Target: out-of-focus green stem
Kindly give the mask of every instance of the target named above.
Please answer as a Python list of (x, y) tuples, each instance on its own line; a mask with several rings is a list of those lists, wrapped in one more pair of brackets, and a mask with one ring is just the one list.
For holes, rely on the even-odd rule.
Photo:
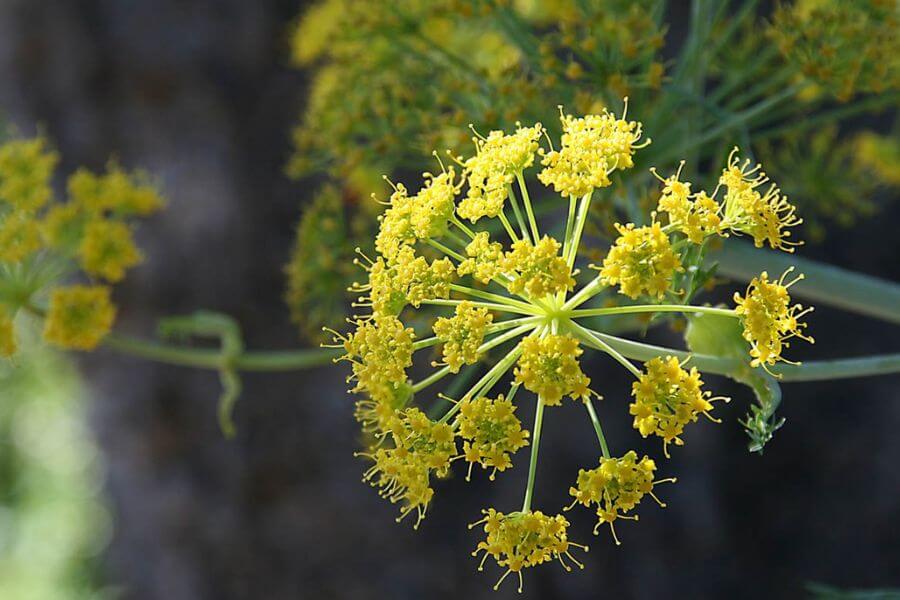
[(893, 323), (900, 324), (900, 284), (886, 281), (806, 259), (796, 255), (754, 248), (750, 243), (732, 239), (726, 241), (722, 249), (711, 254), (711, 258), (719, 263), (719, 273), (738, 279), (748, 281), (763, 271), (767, 271), (772, 275), (780, 274), (792, 265), (807, 277), (791, 287), (791, 294), (822, 304), (828, 305)]
[[(188, 348), (139, 339), (119, 334), (111, 334), (104, 341), (104, 346), (121, 353), (172, 365), (219, 370), (223, 365), (223, 357), (220, 350)], [(243, 371), (289, 371), (305, 369), (328, 364), (343, 354), (343, 349), (325, 348), (323, 349), (305, 349), (289, 351), (253, 352), (244, 352), (231, 360), (231, 367)]]

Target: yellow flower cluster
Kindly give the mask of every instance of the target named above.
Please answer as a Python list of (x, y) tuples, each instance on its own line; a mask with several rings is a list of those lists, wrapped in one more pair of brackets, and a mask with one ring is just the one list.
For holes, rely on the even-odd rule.
[(367, 393), (375, 402), (390, 402), (394, 397), (400, 385), (406, 381), (406, 370), (412, 363), (414, 333), (411, 328), (407, 328), (394, 316), (379, 316), (357, 322), (357, 327), (353, 335), (343, 339), (343, 346), (347, 353), (344, 359), (351, 361), (355, 387), (350, 391)]
[(693, 366), (688, 372), (676, 358), (670, 356), (663, 358), (658, 357), (645, 362), (645, 370), (637, 381), (633, 383), (632, 394), (634, 401), (629, 407), (629, 411), (634, 417), (633, 425), (645, 438), (652, 433), (663, 438), (664, 452), (668, 458), (667, 445), (673, 442), (677, 445), (684, 445), (680, 437), (686, 423), (696, 422), (699, 413), (715, 421), (710, 414), (715, 400), (728, 400), (724, 398), (711, 398), (711, 392), (701, 390), (703, 382), (697, 369)]
[(455, 211), (455, 196), (459, 190), (459, 183), (455, 181), (455, 171), (452, 166), (437, 176), (430, 173), (425, 173), (425, 184), (417, 195), (409, 196), (406, 188), (401, 184), (397, 185), (389, 201), (390, 208), (381, 216), (381, 226), (375, 242), (376, 249), (388, 260), (393, 261), (403, 248), (413, 244), (417, 241), (439, 236), (446, 231), (448, 221)]
[(43, 334), (44, 339), (49, 343), (65, 348), (84, 350), (93, 350), (110, 330), (114, 321), (116, 311), (110, 299), (110, 289), (106, 286), (92, 286), (74, 285), (74, 286), (55, 288), (51, 294), (49, 307), (46, 317)]
[(476, 523), (470, 524), (470, 528), (483, 524), (486, 539), (478, 544), (473, 556), (477, 556), (479, 552), (484, 552), (479, 568), (480, 571), (488, 557), (493, 558), (499, 566), (507, 569), (495, 586), (495, 590), (510, 573), (516, 573), (519, 577), (519, 592), (522, 588), (521, 569), (534, 566), (557, 559), (567, 571), (572, 568), (563, 561), (565, 556), (582, 569), (584, 567), (569, 553), (572, 546), (587, 551), (588, 547), (569, 541), (567, 534), (568, 522), (562, 515), (549, 516), (539, 511), (518, 512), (506, 514), (490, 509), (482, 511), (485, 517)]
[(608, 523), (617, 545), (620, 544), (615, 531), (614, 522), (620, 518), (638, 521), (638, 516), (626, 516), (637, 505), (647, 493), (662, 506), (666, 506), (653, 494), (652, 488), (659, 481), (654, 481), (655, 462), (645, 455), (639, 462), (635, 451), (629, 451), (620, 458), (600, 458), (599, 466), (591, 470), (579, 469), (576, 486), (570, 488), (569, 492), (575, 499), (570, 508), (577, 503), (587, 507), (596, 503), (596, 513), (599, 519), (594, 529), (595, 536), (603, 523)]
[[(682, 444), (683, 429), (702, 414), (717, 423), (710, 413), (717, 398), (703, 388), (700, 372), (664, 352), (636, 367), (634, 344), (579, 320), (612, 315), (674, 313), (711, 315), (743, 324), (754, 366), (772, 361), (786, 338), (802, 334), (796, 318), (805, 313), (777, 295), (791, 284), (755, 279), (736, 309), (690, 305), (675, 287), (688, 287), (689, 274), (678, 280), (675, 275), (701, 266), (690, 245), (734, 231), (759, 235), (756, 226), (765, 220), (765, 238), (776, 247), (786, 248), (784, 227), (794, 225), (793, 210), (774, 187), (763, 195), (756, 191), (766, 178), (731, 156), (720, 186), (726, 190), (723, 206), (706, 192), (691, 193), (691, 183), (681, 180), (681, 169), (664, 180), (657, 212), (668, 217), (665, 227), (652, 216), (650, 225), (616, 224), (619, 235), (595, 277), (577, 289), (578, 248), (591, 206), (593, 188), (608, 185), (611, 170), (631, 167), (642, 127), (606, 113), (581, 119), (563, 117), (566, 128), (560, 152), (546, 154), (543, 182), (571, 197), (562, 242), (539, 231), (524, 176), (532, 165), (541, 127), (521, 128), (510, 137), (498, 131), (477, 140), (475, 159), (456, 158), (469, 193), (457, 204), (462, 191), (452, 170), (428, 179), (423, 190), (411, 198), (402, 185), (396, 185), (376, 238), (377, 257), (372, 261), (359, 252), (369, 280), (353, 288), (363, 295), (357, 305), (371, 310), (352, 321), (357, 330), (347, 337), (335, 334), (352, 365), (353, 391), (367, 395), (357, 403), (356, 415), (371, 443), (365, 456), (375, 462), (364, 477), (393, 502), (403, 502), (400, 518), (416, 511), (420, 522), (434, 493), (431, 476), (447, 476), (453, 460), (468, 462), (467, 480), (476, 463), (492, 473), (511, 468), (515, 452), (528, 445), (532, 452), (522, 510), (507, 514), (490, 509), (482, 521), (487, 537), (476, 549), (507, 569), (502, 577), (568, 554), (567, 520), (531, 509), (545, 407), (561, 405), (564, 395), (583, 402), (604, 455), (595, 469), (581, 470), (571, 491), (576, 503), (596, 507), (598, 527), (608, 522), (616, 543), (615, 520), (638, 518), (630, 513), (656, 484), (654, 460), (631, 451), (613, 459), (591, 400), (590, 380), (579, 363), (584, 346), (607, 354), (635, 377), (629, 411), (641, 436), (660, 436), (666, 458), (669, 444)], [(436, 422), (411, 405), (444, 378), (459, 371), (471, 364), (456, 381), (434, 394), (447, 402)], [(632, 299), (645, 295), (658, 302), (670, 296), (674, 302), (597, 307), (598, 296), (610, 286)], [(419, 309), (426, 306), (455, 309), (432, 321), (433, 336), (417, 339), (401, 317), (420, 329), (428, 322)], [(536, 396), (534, 426), (526, 431), (515, 412), (527, 390)], [(442, 359), (430, 361), (434, 371), (417, 381), (406, 378), (426, 365), (413, 362), (414, 351), (432, 348)], [(507, 197), (519, 232), (504, 212)], [(480, 221), (495, 217), (495, 231)], [(497, 394), (500, 385), (509, 385), (509, 393)]]
[(576, 283), (571, 274), (571, 268), (559, 254), (561, 246), (559, 242), (549, 236), (545, 236), (533, 246), (528, 240), (520, 239), (513, 243), (510, 251), (504, 255), (500, 265), (502, 271), (514, 274), (508, 289), (515, 294), (524, 294), (531, 298), (539, 299), (551, 294), (571, 290)]
[(521, 172), (533, 164), (535, 154), (538, 149), (538, 141), (543, 132), (542, 126), (537, 124), (532, 127), (522, 127), (517, 125), (516, 133), (506, 135), (501, 131), (491, 131), (487, 137), (476, 136), (473, 140), (476, 147), (476, 155), (463, 162), (467, 175), (468, 190), (466, 196), (460, 201), (457, 211), (460, 217), (467, 219), (474, 223), (484, 217), (493, 218), (499, 215), (509, 194), (509, 187)]
[(367, 292), (368, 296), (359, 298), (369, 303), (358, 305), (371, 305), (374, 315), (398, 315), (406, 305), (410, 304), (418, 308), (423, 300), (448, 297), (451, 284), (456, 276), (456, 268), (447, 258), (437, 259), (429, 263), (425, 257), (416, 255), (412, 247), (404, 246), (398, 252), (393, 261), (387, 262), (380, 257), (368, 267), (370, 280), (365, 284), (355, 284), (353, 290), (359, 292)]
[(457, 418), (458, 433), (463, 440), (463, 456), (469, 464), (467, 480), (471, 478), (471, 470), (475, 463), (481, 464), (482, 468), (493, 468), (489, 478), (493, 480), (497, 471), (503, 471), (512, 466), (510, 455), (528, 444), (529, 431), (522, 429), (521, 423), (515, 414), (516, 406), (501, 394), (497, 399), (491, 399), (483, 396), (472, 400), (464, 400)]
[(663, 231), (659, 223), (654, 222), (651, 226), (636, 227), (631, 222), (624, 226), (616, 224), (619, 236), (605, 258), (599, 274), (603, 282), (612, 285), (619, 285), (619, 292), (635, 299), (643, 293), (660, 299), (670, 290), (674, 273), (683, 270), (680, 260), (673, 250), (668, 236)]
[(433, 472), (440, 477), (448, 473), (451, 461), (456, 454), (453, 430), (448, 424), (432, 422), (424, 413), (415, 408), (408, 408), (398, 417), (393, 418), (390, 431), (394, 448), (378, 448), (373, 454), (362, 453), (358, 454), (372, 459), (375, 463), (364, 475), (363, 480), (380, 489), (379, 493), (393, 503), (403, 501), (398, 522), (414, 511), (418, 514), (414, 529), (423, 519), (434, 492), (430, 485), (430, 476)]
[(563, 130), (561, 150), (545, 152), (541, 163), (546, 167), (537, 175), (540, 181), (565, 197), (581, 197), (597, 188), (610, 186), (609, 176), (615, 169), (627, 169), (633, 166), (632, 156), (641, 138), (641, 123), (617, 118), (604, 109), (602, 114), (578, 118), (560, 113)]
[(25, 213), (34, 214), (48, 203), (52, 199), (51, 179), (60, 156), (49, 148), (46, 140), (42, 137), (9, 141), (0, 146), (0, 203), (9, 204), (17, 210)]
[(504, 267), (501, 261), (504, 257), (503, 246), (498, 242), (490, 242), (489, 232), (478, 232), (465, 248), (467, 258), (459, 263), (458, 272), (459, 276), (470, 275), (479, 282), (486, 284), (499, 275)]
[[(9, 298), (1, 299), (10, 305), (8, 312), (13, 315), (21, 306), (33, 311), (38, 308), (35, 298), (43, 291), (51, 290), (50, 303), (44, 335), (47, 341), (62, 347), (85, 350), (94, 348), (110, 329), (116, 311), (109, 300), (110, 288), (101, 286), (77, 286), (53, 289), (60, 277), (75, 270), (76, 265), (89, 277), (115, 283), (123, 278), (127, 270), (139, 263), (142, 257), (134, 242), (129, 218), (148, 216), (162, 207), (162, 199), (143, 173), (127, 173), (114, 163), (110, 164), (105, 175), (95, 175), (81, 168), (68, 178), (68, 203), (54, 202), (51, 181), (59, 157), (42, 136), (30, 139), (12, 139), (0, 145), (0, 264), (22, 274)], [(36, 274), (52, 262), (60, 267), (57, 276), (48, 280)], [(15, 348), (14, 335), (9, 327), (10, 344), (4, 344), (7, 350)]]
[(664, 185), (663, 191), (658, 203), (657, 212), (668, 214), (670, 225), (685, 235), (689, 241), (695, 244), (700, 244), (708, 236), (720, 232), (721, 224), (720, 207), (716, 200), (703, 192), (691, 194), (691, 182), (683, 182), (679, 180), (681, 170), (681, 166), (677, 173), (665, 179), (660, 178)]
[(574, 399), (586, 400), (592, 394), (589, 388), (590, 380), (581, 369), (578, 358), (583, 353), (578, 340), (569, 335), (551, 335), (542, 337), (532, 336), (525, 337), (520, 344), (522, 352), (514, 372), (516, 382), (538, 395), (546, 406), (553, 406), (561, 404), (562, 397), (567, 395)]
[(723, 171), (719, 181), (720, 186), (725, 186), (723, 226), (736, 233), (745, 233), (752, 237), (756, 246), (761, 247), (767, 242), (771, 248), (793, 253), (793, 247), (801, 244), (788, 240), (791, 234), (788, 228), (802, 224), (802, 219), (796, 216), (796, 210), (780, 192), (779, 188), (773, 184), (762, 194), (756, 189), (769, 181), (759, 165), (751, 167), (750, 159), (740, 162), (736, 147), (730, 154), (727, 167)]
[(856, 93), (882, 93), (900, 88), (900, 37), (896, 34), (900, 23), (900, 11), (895, 0), (800, 0), (793, 3), (781, 5), (776, 9), (770, 33), (788, 65), (798, 68), (807, 78), (831, 92), (840, 100), (847, 101)]
[(789, 345), (787, 340), (796, 337), (813, 343), (813, 338), (803, 334), (806, 324), (798, 320), (814, 309), (797, 304), (793, 305), (787, 288), (803, 278), (801, 274), (790, 282), (784, 283), (792, 269), (788, 269), (778, 280), (769, 281), (766, 271), (751, 281), (744, 296), (735, 292), (734, 299), (736, 305), (735, 312), (741, 317), (744, 329), (743, 336), (751, 345), (752, 367), (772, 365), (779, 361), (790, 362), (782, 357), (782, 350)]
[(485, 308), (476, 306), (469, 301), (464, 301), (456, 307), (454, 316), (450, 318), (439, 317), (433, 325), (435, 336), (443, 343), (442, 354), (445, 364), (450, 367), (451, 372), (457, 373), (463, 364), (473, 364), (479, 360), (480, 356), (478, 350), (483, 341), (487, 328), (493, 320), (493, 315)]

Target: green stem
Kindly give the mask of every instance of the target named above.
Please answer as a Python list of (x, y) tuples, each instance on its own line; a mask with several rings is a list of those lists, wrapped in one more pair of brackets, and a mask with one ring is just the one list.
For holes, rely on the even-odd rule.
[[(779, 364), (769, 368), (774, 373), (781, 376), (780, 381), (784, 382), (805, 381), (823, 381), (837, 379), (856, 378), (900, 373), (900, 353), (883, 355), (805, 362), (799, 365)], [(731, 376), (742, 369), (747, 368), (747, 363), (737, 359), (725, 358), (699, 354), (637, 342), (589, 330), (593, 334), (626, 357), (634, 360), (645, 361), (658, 357), (673, 356), (681, 360), (690, 358), (690, 364), (697, 367), (702, 372)]]
[(528, 512), (531, 508), (536, 472), (537, 463), (542, 427), (544, 404), (542, 398), (538, 396), (536, 404), (535, 418), (532, 435), (530, 458), (527, 484), (522, 508), (522, 512)]
[(601, 425), (590, 398), (587, 398), (584, 402), (588, 412), (600, 444), (603, 456), (608, 459), (611, 457)]
[(450, 284), (450, 289), (459, 293), (486, 300), (490, 300), (499, 303), (517, 307), (525, 310), (534, 311), (534, 306), (522, 301), (517, 300), (509, 297), (480, 290), (456, 284)]
[(634, 305), (616, 307), (574, 310), (566, 315), (571, 318), (590, 317), (609, 315), (641, 313), (668, 312), (677, 312), (689, 314), (695, 314), (702, 313), (737, 318), (738, 316), (732, 309), (728, 309), (704, 306), (680, 305)]
[(427, 243), (436, 249), (453, 258), (461, 262), (467, 259), (457, 252), (453, 250), (439, 242), (433, 239), (428, 239)]
[[(110, 334), (103, 342), (106, 347), (117, 352), (166, 364), (189, 367), (218, 370), (223, 366), (222, 353), (218, 350), (189, 348), (155, 342), (117, 334)], [(253, 351), (241, 353), (231, 360), (231, 367), (243, 371), (294, 371), (329, 364), (344, 353), (342, 349), (325, 348), (321, 349), (306, 349), (290, 351)]]
[[(471, 302), (475, 305), (499, 312), (505, 312), (535, 316), (541, 314), (533, 310), (528, 310), (507, 304), (480, 302)], [(421, 304), (441, 306), (457, 306), (465, 301), (462, 300), (455, 300), (434, 299), (430, 300), (423, 300)]]
[(891, 323), (900, 324), (900, 285), (795, 256), (796, 255), (753, 248), (751, 244), (735, 240), (727, 240), (722, 249), (712, 255), (719, 263), (718, 272), (727, 276), (748, 281), (764, 270), (780, 273), (793, 266), (807, 277), (791, 287), (791, 294), (823, 304), (880, 319)]
[(527, 186), (521, 171), (515, 175), (519, 185), (528, 219), (531, 227), (533, 243), (536, 245), (540, 238), (540, 236), (531, 201), (527, 190)]
[(589, 192), (581, 199), (572, 234), (572, 239), (568, 249), (569, 253), (566, 259), (567, 265), (571, 268), (574, 264), (578, 249), (585, 225), (588, 213), (593, 192)]
[(523, 238), (527, 241), (531, 241), (529, 234), (515, 194), (513, 190), (512, 185), (508, 185), (507, 188), (511, 206), (512, 206), (515, 217)]
[(590, 330), (570, 321), (571, 327), (576, 335), (578, 337), (590, 345), (607, 353), (624, 367), (632, 373), (636, 378), (640, 378), (642, 374), (625, 356), (614, 348), (608, 343)]
[(512, 242), (516, 242), (519, 239), (512, 226), (502, 209), (497, 215), (503, 226), (510, 238)]

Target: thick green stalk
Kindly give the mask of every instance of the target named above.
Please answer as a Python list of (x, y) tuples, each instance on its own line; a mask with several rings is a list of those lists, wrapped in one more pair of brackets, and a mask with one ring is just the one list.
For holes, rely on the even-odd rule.
[[(780, 364), (770, 367), (771, 371), (780, 377), (780, 381), (786, 382), (801, 381), (820, 381), (894, 374), (900, 373), (900, 353), (874, 356), (804, 362), (798, 365)], [(642, 343), (590, 330), (593, 335), (602, 340), (626, 357), (635, 360), (644, 361), (663, 356), (673, 356), (681, 360), (690, 358), (690, 364), (703, 372), (730, 376), (746, 367), (746, 363), (736, 359), (716, 357)]]
[(580, 309), (571, 311), (567, 316), (574, 319), (584, 317), (590, 317), (612, 315), (645, 313), (674, 312), (689, 314), (710, 314), (735, 318), (738, 316), (733, 310), (728, 309), (704, 306), (680, 305), (634, 305), (632, 306), (622, 306), (605, 308), (587, 309)]
[(738, 279), (748, 281), (766, 269), (772, 276), (779, 275), (792, 266), (807, 277), (791, 287), (791, 294), (822, 304), (828, 305), (893, 323), (900, 324), (900, 285), (810, 260), (791, 254), (754, 248), (750, 243), (732, 239), (725, 242), (722, 249), (711, 254), (711, 258), (719, 263), (719, 273)]

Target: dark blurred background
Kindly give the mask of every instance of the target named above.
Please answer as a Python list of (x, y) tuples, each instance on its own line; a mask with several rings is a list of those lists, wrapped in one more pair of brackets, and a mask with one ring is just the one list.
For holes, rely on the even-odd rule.
[[(215, 374), (163, 366), (102, 352), (80, 361), (91, 390), (90, 424), (107, 466), (103, 492), (114, 522), (111, 540), (98, 563), (97, 583), (123, 598), (180, 600), (268, 598), (515, 598), (512, 582), (494, 594), (495, 572), (477, 573), (470, 553), (480, 535), (465, 528), (484, 506), (506, 507), (518, 503), (525, 474), (521, 464), (489, 487), (485, 476), (439, 483), (435, 502), (418, 533), (393, 521), (397, 511), (359, 481), (364, 465), (352, 456), (358, 437), (340, 367), (290, 374), (248, 375), (235, 417), (240, 432), (234, 441), (223, 440), (214, 417), (219, 384)], [(293, 226), (317, 182), (292, 182), (283, 175), (291, 125), (298, 119), (306, 77), (287, 65), (287, 26), (303, 6), (294, 0), (0, 0), (0, 108), (26, 134), (41, 126), (62, 153), (64, 174), (80, 164), (99, 170), (112, 154), (128, 167), (144, 167), (160, 179), (171, 205), (140, 231), (148, 259), (117, 292), (123, 330), (148, 336), (160, 316), (206, 308), (231, 313), (242, 323), (249, 347), (288, 348), (299, 343), (280, 297)], [(617, 529), (624, 545), (616, 548), (606, 533), (591, 537), (592, 514), (574, 510), (572, 538), (590, 544), (585, 571), (568, 574), (553, 564), (526, 573), (526, 598), (803, 598), (807, 581), (854, 588), (900, 586), (900, 380), (885, 377), (816, 384), (786, 384), (781, 414), (788, 420), (762, 456), (749, 454), (738, 420), (746, 411), (750, 393), (718, 379), (712, 385), (736, 400), (717, 412), (725, 423), (692, 426), (687, 443), (662, 468), (680, 482), (658, 489), (669, 508), (645, 507), (639, 524), (624, 523)], [(900, 208), (895, 203), (853, 229), (832, 231), (824, 244), (803, 248), (804, 255), (900, 282)], [(596, 440), (575, 404), (554, 410), (545, 427), (536, 503), (551, 510), (565, 503), (573, 472), (596, 461)], [(898, 328), (821, 308), (809, 320), (818, 343), (803, 358), (846, 356), (900, 350)], [(626, 381), (609, 361), (598, 361), (588, 371), (606, 398), (599, 406), (613, 445), (633, 444), (638, 438), (625, 415)], [(658, 454), (658, 445), (637, 445)]]

